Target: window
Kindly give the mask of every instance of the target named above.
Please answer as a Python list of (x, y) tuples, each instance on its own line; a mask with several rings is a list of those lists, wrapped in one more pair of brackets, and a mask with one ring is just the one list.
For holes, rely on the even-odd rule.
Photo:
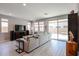
[(58, 26), (60, 26), (60, 28), (58, 28), (58, 30), (59, 34), (66, 35), (67, 35), (68, 31), (68, 19), (62, 19), (58, 20)]
[(44, 22), (39, 22), (39, 29), (40, 31), (44, 31)]
[(31, 23), (29, 21), (27, 24), (27, 30), (29, 30), (30, 32), (31, 28)]
[(62, 27), (60, 28), (58, 28), (58, 39), (61, 40), (68, 40), (68, 19), (59, 19), (58, 22), (58, 26)]
[(59, 20), (54, 20), (48, 21), (48, 28), (50, 34), (51, 32), (51, 38), (59, 40), (67, 40), (68, 38), (68, 19), (57, 19)]
[(57, 24), (57, 20), (53, 20), (55, 21), (48, 21), (48, 28), (49, 32), (54, 34), (57, 33), (57, 26), (58, 28)]
[(34, 31), (37, 32), (38, 32), (38, 22), (35, 22), (34, 25)]
[(7, 19), (3, 19), (2, 17), (1, 22), (1, 32), (8, 32), (8, 20)]

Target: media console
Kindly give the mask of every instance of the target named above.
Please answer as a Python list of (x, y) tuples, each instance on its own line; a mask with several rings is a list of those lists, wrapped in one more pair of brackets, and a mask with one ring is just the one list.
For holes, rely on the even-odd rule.
[(11, 41), (15, 40), (19, 38), (22, 38), (24, 36), (29, 35), (29, 31), (27, 30), (25, 31), (11, 31), (10, 34), (10, 39)]
[(15, 40), (19, 38), (22, 38), (24, 36), (29, 35), (29, 30), (26, 30), (26, 26), (24, 25), (15, 25), (15, 29), (16, 30), (10, 31), (10, 39), (11, 41)]

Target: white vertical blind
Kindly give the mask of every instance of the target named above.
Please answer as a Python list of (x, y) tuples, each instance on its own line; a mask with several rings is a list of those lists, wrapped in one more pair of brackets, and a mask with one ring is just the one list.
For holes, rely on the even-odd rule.
[(43, 32), (44, 30), (44, 22), (39, 22), (39, 30)]
[(1, 32), (8, 32), (8, 19), (5, 19), (1, 18)]
[(34, 31), (37, 32), (38, 32), (38, 22), (34, 22)]

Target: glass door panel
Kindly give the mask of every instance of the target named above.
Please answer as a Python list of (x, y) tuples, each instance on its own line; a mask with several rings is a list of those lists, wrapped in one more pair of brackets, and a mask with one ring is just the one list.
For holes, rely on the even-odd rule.
[(58, 20), (58, 40), (68, 40), (68, 19), (60, 19), (62, 20)]
[(55, 21), (48, 21), (48, 31), (51, 35), (51, 39), (57, 39), (57, 20), (53, 20)]

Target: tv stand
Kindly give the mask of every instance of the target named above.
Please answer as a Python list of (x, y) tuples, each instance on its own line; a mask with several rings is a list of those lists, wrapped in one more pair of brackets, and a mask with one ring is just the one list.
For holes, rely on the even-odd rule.
[(29, 35), (29, 31), (27, 30), (25, 31), (11, 31), (10, 34), (10, 39), (11, 41), (15, 40), (19, 38), (22, 38), (24, 36)]

